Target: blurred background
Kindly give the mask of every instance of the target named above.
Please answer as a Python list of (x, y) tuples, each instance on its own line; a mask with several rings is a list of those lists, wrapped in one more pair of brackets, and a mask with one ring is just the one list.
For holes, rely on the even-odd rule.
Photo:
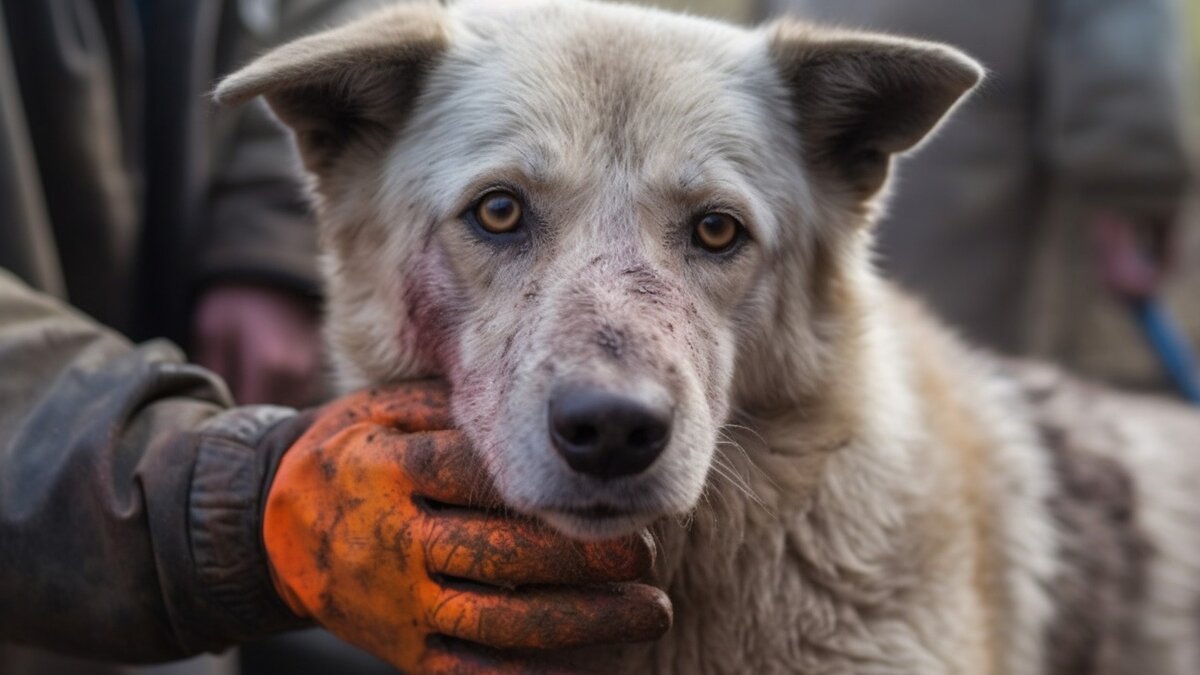
[(1186, 36), (1187, 50), (1191, 65), (1191, 100), (1193, 113), (1191, 117), (1193, 123), (1192, 130), (1200, 129), (1200, 115), (1196, 115), (1197, 106), (1200, 102), (1200, 84), (1196, 83), (1200, 70), (1200, 2), (1193, 1), (1185, 3), (1187, 13)]
[(1176, 0), (1019, 0), (1003, 3), (943, 0), (662, 0), (659, 6), (745, 23), (786, 13), (852, 28), (867, 28), (948, 42), (979, 58), (990, 71), (989, 80), (930, 143), (898, 167), (897, 192), (880, 227), (880, 265), (894, 278), (924, 298), (973, 341), (1007, 353), (1053, 360), (1075, 371), (1125, 387), (1200, 397), (1189, 352), (1200, 340), (1200, 186), (1194, 167), (1200, 132), (1200, 2)]
[[(1044, 358), (1108, 383), (1180, 397), (1199, 397), (1187, 355), (1200, 341), (1200, 185), (1194, 167), (1200, 128), (1200, 2), (1191, 0), (965, 0), (661, 0), (643, 3), (746, 24), (785, 14), (939, 40), (958, 46), (983, 61), (990, 79), (929, 144), (897, 167), (897, 190), (879, 230), (879, 264), (975, 343), (1012, 355)], [(315, 235), (288, 139), (260, 106), (214, 111), (205, 97), (218, 77), (270, 46), (324, 26), (351, 3), (333, 0), (0, 0), (0, 266), (137, 340), (166, 336), (186, 346), (194, 359), (224, 375), (239, 401), (309, 405), (327, 393), (319, 336), (320, 290), (315, 261)], [(327, 635), (301, 633), (252, 647), (237, 655), (150, 670), (160, 673), (384, 672), (379, 663), (341, 647)], [(0, 650), (3, 672), (134, 672), (56, 660), (34, 652)]]

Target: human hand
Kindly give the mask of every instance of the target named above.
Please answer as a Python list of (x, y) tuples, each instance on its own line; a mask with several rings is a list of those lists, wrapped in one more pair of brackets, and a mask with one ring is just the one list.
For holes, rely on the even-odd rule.
[(654, 552), (648, 536), (595, 544), (570, 541), (537, 521), (504, 513), (484, 469), (460, 432), (452, 431), (445, 392), (440, 385), (426, 382), (352, 395), (327, 406), (307, 433), (285, 453), (267, 499), (262, 532), (278, 592), (295, 613), (311, 618), (344, 639), (390, 662), (406, 673), (544, 672), (556, 649), (651, 640), (661, 637), (671, 623), (670, 602), (661, 590), (634, 581), (648, 573)]
[(320, 394), (321, 345), (318, 314), (310, 301), (296, 294), (267, 287), (247, 284), (221, 284), (210, 287), (200, 298), (194, 317), (194, 334), (197, 362), (225, 378), (239, 404), (268, 403), (301, 407), (312, 403)]
[(1135, 219), (1112, 213), (1101, 213), (1093, 220), (1100, 272), (1105, 284), (1119, 296), (1130, 299), (1142, 299), (1154, 294), (1162, 282), (1170, 267), (1174, 255), (1175, 231), (1172, 217)]

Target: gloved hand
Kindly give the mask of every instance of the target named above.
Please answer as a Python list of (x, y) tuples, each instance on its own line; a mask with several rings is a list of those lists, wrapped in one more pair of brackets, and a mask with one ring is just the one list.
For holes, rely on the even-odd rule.
[[(269, 492), (262, 533), (278, 593), (293, 610), (408, 673), (522, 672), (534, 668), (555, 649), (658, 639), (670, 626), (671, 608), (664, 592), (634, 581), (648, 572), (654, 553), (648, 536), (606, 543), (574, 543), (533, 520), (504, 514), (482, 466), (459, 432), (452, 431), (445, 391), (437, 384), (422, 382), (345, 397), (322, 410), (313, 426), (284, 455)], [(502, 651), (478, 650), (477, 644)]]

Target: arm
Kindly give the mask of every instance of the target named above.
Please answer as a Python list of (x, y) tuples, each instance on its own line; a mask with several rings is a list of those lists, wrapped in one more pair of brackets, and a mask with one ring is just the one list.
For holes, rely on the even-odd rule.
[(74, 654), (130, 661), (163, 660), (214, 649), (302, 624), (275, 596), (260, 542), (260, 494), (273, 464), (303, 428), (303, 420), (290, 410), (265, 407), (231, 409), (221, 381), (201, 369), (184, 364), (178, 350), (164, 342), (135, 347), (56, 302), (33, 293), (0, 270), (0, 434), (0, 639)]
[(299, 164), (286, 131), (272, 120), (264, 106), (245, 106), (233, 119), (221, 119), (228, 111), (218, 111), (217, 147), (219, 152), (217, 172), (213, 177), (205, 239), (202, 247), (197, 283), (203, 286), (224, 282), (255, 283), (289, 291), (299, 296), (315, 300), (320, 290), (316, 266), (317, 246), (316, 225), (303, 190)]
[[(46, 297), (32, 293), (0, 269), (0, 506), (0, 642), (16, 642), (70, 654), (124, 662), (166, 660), (226, 647), (313, 622), (410, 672), (489, 672), (502, 661), (513, 672), (545, 672), (535, 663), (577, 646), (659, 638), (670, 625), (670, 604), (663, 592), (641, 583), (654, 558), (648, 538), (583, 544), (565, 539), (535, 522), (500, 512), (484, 470), (460, 433), (451, 430), (445, 389), (429, 382), (351, 395), (310, 414), (270, 407), (228, 408), (228, 394), (213, 375), (183, 363), (177, 350), (163, 342), (136, 347)], [(472, 644), (515, 653), (482, 657)], [(477, 582), (469, 589), (447, 582), (449, 577)], [(458, 508), (426, 509), (429, 498)], [(466, 642), (445, 645), (441, 634)]]
[[(194, 350), (198, 362), (224, 376), (240, 402), (275, 402), (301, 406), (320, 399), (321, 364), (318, 319), (317, 228), (303, 191), (302, 173), (288, 133), (261, 105), (214, 111), (214, 168), (195, 285)], [(218, 58), (218, 72), (233, 68), (270, 46), (325, 24), (349, 4), (327, 0), (290, 0), (258, 14), (231, 10), (220, 44), (228, 47)]]
[[(200, 284), (229, 281), (265, 284), (315, 299), (320, 291), (316, 264), (317, 229), (304, 188), (304, 174), (289, 131), (261, 104), (213, 110), (213, 170), (206, 241), (201, 249)], [(224, 23), (218, 44), (225, 49), (217, 55), (216, 72), (226, 75), (270, 48), (319, 30), (376, 7), (376, 0), (281, 0), (275, 3), (240, 3), (261, 10), (229, 9), (234, 18)]]

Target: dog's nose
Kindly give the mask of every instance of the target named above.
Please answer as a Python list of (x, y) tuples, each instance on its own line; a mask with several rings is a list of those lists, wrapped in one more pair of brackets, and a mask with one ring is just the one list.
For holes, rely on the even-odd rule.
[(611, 392), (596, 386), (559, 386), (553, 391), (549, 404), (550, 433), (555, 448), (573, 470), (602, 479), (609, 479), (641, 473), (656, 460), (669, 441), (672, 423), (672, 411), (669, 402), (663, 400), (651, 401)]

